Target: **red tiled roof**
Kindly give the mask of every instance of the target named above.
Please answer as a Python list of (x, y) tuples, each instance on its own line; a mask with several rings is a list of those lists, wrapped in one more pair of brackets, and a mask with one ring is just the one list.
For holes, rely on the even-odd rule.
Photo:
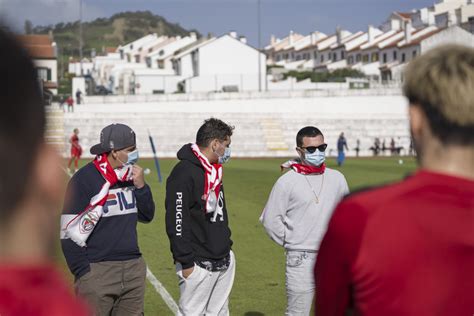
[(407, 47), (419, 44), (419, 43), (428, 38), (438, 33), (444, 29), (436, 29), (424, 35), (401, 46), (400, 47), (400, 48)]
[(105, 47), (104, 52), (107, 53), (115, 53), (117, 50), (117, 48), (115, 47)]
[[(398, 43), (406, 39), (405, 38), (403, 35), (403, 37), (384, 47), (383, 49), (391, 48), (396, 47), (397, 47)], [(411, 34), (412, 37), (420, 32), (424, 30), (424, 28), (416, 30)], [(409, 43), (412, 43), (418, 39), (414, 39), (416, 40), (413, 40)], [(394, 36), (397, 34), (399, 34), (400, 33), (396, 33)], [(405, 31), (400, 31), (403, 32)]]
[(411, 13), (400, 12), (396, 12), (394, 13), (405, 19), (411, 19)]
[(25, 47), (32, 59), (56, 59), (55, 51), (52, 45), (53, 43), (52, 39), (47, 35), (18, 35), (17, 38), (21, 44)]
[(17, 38), (22, 44), (26, 46), (33, 45), (48, 45), (50, 46), (53, 42), (49, 35), (18, 35)]
[(25, 47), (29, 54), (31, 58), (36, 59), (56, 59), (56, 58), (53, 46), (46, 46), (33, 45), (29, 46), (25, 46)]
[(357, 46), (349, 50), (348, 51), (348, 52), (352, 52), (360, 49), (360, 47), (368, 43), (368, 41), (364, 41), (364, 42)]

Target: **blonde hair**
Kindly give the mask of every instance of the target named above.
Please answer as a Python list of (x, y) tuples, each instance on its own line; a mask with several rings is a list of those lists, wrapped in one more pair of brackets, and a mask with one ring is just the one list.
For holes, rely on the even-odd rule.
[(435, 135), (443, 141), (459, 141), (463, 143), (472, 143), (474, 138), (474, 48), (457, 45), (446, 45), (431, 50), (413, 60), (407, 67), (405, 71), (404, 94), (409, 100), (411, 105), (421, 106), (428, 118), (431, 129)]

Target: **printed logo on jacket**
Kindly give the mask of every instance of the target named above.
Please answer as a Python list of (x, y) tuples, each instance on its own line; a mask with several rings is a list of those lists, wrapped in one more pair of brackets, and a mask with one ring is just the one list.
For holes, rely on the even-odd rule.
[(110, 191), (103, 209), (103, 213), (102, 217), (108, 217), (133, 213), (137, 213), (136, 199), (130, 186), (129, 188), (125, 188), (111, 189)]

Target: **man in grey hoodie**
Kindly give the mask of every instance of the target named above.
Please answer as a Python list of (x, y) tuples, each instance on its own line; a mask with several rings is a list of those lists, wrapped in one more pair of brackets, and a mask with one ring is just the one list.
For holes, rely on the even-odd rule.
[(297, 151), (299, 159), (287, 161), (280, 168), (290, 170), (277, 180), (271, 192), (268, 200), (260, 219), (266, 231), (272, 240), (285, 248), (286, 252), (286, 278), (287, 304), (286, 315), (309, 315), (315, 291), (315, 285), (313, 277), (313, 271), (319, 246), (326, 231), (327, 225), (334, 209), (338, 203), (349, 191), (347, 183), (343, 175), (338, 171), (326, 168), (325, 161), (325, 151), (328, 145), (324, 143), (324, 137), (321, 131), (315, 127), (309, 126), (301, 129), (296, 136)]

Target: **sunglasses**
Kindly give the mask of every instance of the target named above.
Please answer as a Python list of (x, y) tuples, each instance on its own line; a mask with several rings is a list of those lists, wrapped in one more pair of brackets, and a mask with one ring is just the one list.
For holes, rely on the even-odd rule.
[(317, 146), (300, 147), (300, 148), (305, 150), (309, 153), (314, 153), (316, 150), (317, 148), (320, 152), (324, 152), (326, 149), (328, 145), (326, 144), (322, 144), (318, 146)]

